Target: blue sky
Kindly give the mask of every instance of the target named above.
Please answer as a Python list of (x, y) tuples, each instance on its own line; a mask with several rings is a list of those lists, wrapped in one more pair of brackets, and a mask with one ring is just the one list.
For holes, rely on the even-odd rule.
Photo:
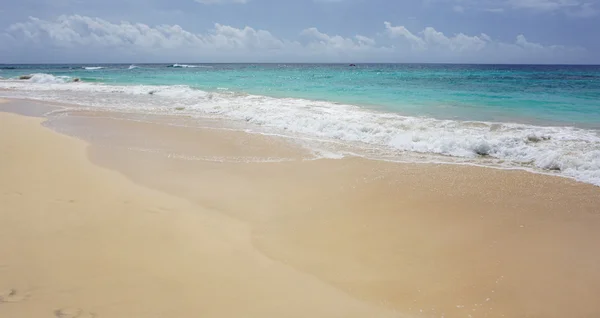
[(600, 63), (600, 0), (419, 0), (411, 1), (369, 0), (48, 0), (0, 0), (0, 63), (98, 62), (443, 62), (466, 63)]

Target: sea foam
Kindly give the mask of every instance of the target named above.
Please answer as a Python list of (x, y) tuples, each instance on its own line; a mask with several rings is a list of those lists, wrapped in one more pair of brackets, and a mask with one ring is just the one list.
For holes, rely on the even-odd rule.
[(212, 68), (212, 66), (197, 65), (193, 65), (179, 64), (177, 63), (172, 65), (169, 67), (178, 68)]
[(177, 64), (177, 63), (172, 65), (173, 68), (196, 68), (199, 66), (193, 65)]
[[(456, 162), (507, 168), (516, 168), (553, 174), (571, 178), (600, 186), (600, 136), (596, 130), (567, 127), (537, 126), (511, 123), (474, 122), (402, 116), (398, 114), (375, 111), (352, 105), (292, 98), (277, 98), (225, 91), (209, 92), (191, 88), (185, 85), (165, 86), (125, 86), (84, 83), (68, 83), (63, 79), (40, 76), (28, 81), (0, 81), (0, 88), (7, 89), (2, 95), (59, 101), (110, 110), (164, 114), (169, 113), (191, 116), (224, 118), (244, 122), (257, 132), (270, 133), (306, 140), (316, 139), (321, 141), (320, 146), (329, 142), (357, 148), (356, 154), (365, 154), (372, 158), (404, 158), (411, 153), (433, 155), (428, 160), (439, 162)], [(328, 157), (338, 157), (333, 147), (326, 150)], [(46, 82), (42, 78), (53, 79)]]
[(25, 80), (31, 83), (44, 84), (61, 84), (69, 82), (73, 81), (72, 80), (72, 78), (67, 76), (56, 76), (48, 74), (42, 73), (38, 73), (34, 74), (31, 74), (29, 78), (30, 79)]

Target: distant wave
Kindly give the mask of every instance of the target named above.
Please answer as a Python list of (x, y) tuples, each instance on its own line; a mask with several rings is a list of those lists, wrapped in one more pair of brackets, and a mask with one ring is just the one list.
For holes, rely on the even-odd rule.
[(83, 67), (83, 69), (88, 70), (97, 70), (104, 69), (104, 67)]
[(72, 82), (78, 82), (81, 80), (78, 78), (74, 78), (67, 76), (55, 76), (50, 74), (40, 73), (34, 73), (36, 74), (24, 75), (20, 75), (17, 79), (26, 81), (31, 83), (44, 84), (62, 84)]
[(130, 70), (138, 68), (139, 67), (135, 65), (131, 65), (127, 68)]
[(181, 64), (176, 63), (167, 67), (178, 68), (212, 68), (212, 66), (196, 65), (191, 65)]
[[(570, 127), (548, 127), (508, 123), (473, 122), (402, 116), (394, 113), (378, 112), (352, 105), (292, 98), (277, 98), (264, 96), (232, 93), (227, 91), (207, 92), (184, 85), (164, 86), (138, 85), (126, 86), (84, 83), (68, 83), (70, 78), (58, 77), (47, 74), (35, 74), (27, 81), (0, 82), (0, 89), (7, 89), (14, 95), (25, 97), (60, 101), (112, 110), (157, 113), (169, 113), (226, 118), (250, 124), (256, 131), (277, 134), (307, 140), (317, 140), (352, 148), (352, 152), (372, 158), (405, 160), (411, 154), (418, 154), (414, 160), (483, 165), (504, 168), (515, 168), (567, 177), (600, 186), (600, 136), (597, 131)], [(326, 150), (337, 154), (335, 146)], [(59, 85), (47, 84), (64, 83)]]

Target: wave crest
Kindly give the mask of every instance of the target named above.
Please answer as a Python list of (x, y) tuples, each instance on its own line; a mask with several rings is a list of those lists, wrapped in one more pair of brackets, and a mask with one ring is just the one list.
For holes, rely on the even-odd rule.
[(212, 66), (198, 65), (192, 65), (180, 64), (176, 63), (176, 64), (171, 65), (168, 67), (177, 68), (212, 68)]
[(27, 81), (32, 83), (43, 84), (60, 84), (70, 82), (72, 82), (74, 79), (70, 77), (66, 76), (55, 76), (50, 74), (40, 73), (35, 73), (37, 74), (33, 74), (25, 76), (21, 76), (21, 78), (25, 79)]

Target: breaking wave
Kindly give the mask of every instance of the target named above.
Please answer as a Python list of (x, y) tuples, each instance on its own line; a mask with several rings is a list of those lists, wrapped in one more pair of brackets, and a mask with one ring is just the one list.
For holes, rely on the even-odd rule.
[(433, 155), (445, 162), (458, 162), (509, 168), (517, 168), (560, 175), (600, 186), (600, 136), (597, 130), (568, 127), (549, 127), (510, 123), (473, 122), (402, 116), (398, 114), (375, 111), (352, 105), (292, 98), (277, 98), (226, 91), (210, 92), (195, 89), (185, 85), (167, 86), (138, 85), (134, 86), (103, 85), (87, 83), (69, 83), (65, 79), (45, 74), (36, 74), (28, 81), (0, 81), (0, 88), (11, 90), (2, 92), (7, 97), (23, 97), (66, 102), (109, 110), (141, 112), (162, 114), (169, 113), (191, 116), (227, 118), (247, 123), (257, 131), (289, 136), (302, 139), (315, 139), (369, 150), (369, 157), (376, 157), (381, 154), (401, 157), (408, 153)]
[(24, 80), (31, 83), (42, 84), (62, 84), (74, 81), (74, 79), (68, 76), (55, 76), (50, 74), (40, 73), (34, 73), (36, 74), (24, 75), (19, 77), (20, 80)]

